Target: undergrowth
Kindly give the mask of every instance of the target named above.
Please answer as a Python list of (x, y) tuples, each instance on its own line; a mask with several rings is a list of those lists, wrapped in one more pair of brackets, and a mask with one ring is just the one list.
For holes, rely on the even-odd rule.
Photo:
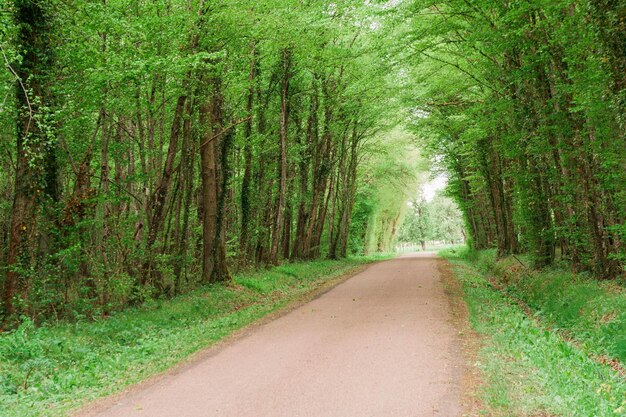
[[(565, 271), (529, 271), (523, 266), (524, 260), (507, 259), (496, 262), (494, 252), (474, 253), (461, 248), (441, 252), (453, 265), (456, 278), (462, 283), (472, 326), (485, 337), (478, 364), (487, 381), (481, 389), (481, 396), (485, 405), (484, 415), (493, 416), (626, 417), (626, 381), (608, 366), (597, 363), (587, 353), (592, 352), (610, 353), (621, 359), (624, 352), (621, 346), (625, 296), (622, 290), (605, 282), (597, 282), (581, 276), (575, 277)], [(529, 318), (511, 296), (517, 297), (528, 304), (534, 312), (534, 318)], [(487, 276), (493, 277), (503, 285), (504, 293), (494, 288), (487, 280)], [(572, 336), (573, 343), (562, 337), (563, 331)]]
[(384, 258), (377, 256), (336, 261), (321, 261), (287, 264), (267, 270), (254, 272), (235, 277), (232, 285), (212, 285), (171, 300), (157, 300), (94, 322), (62, 323), (37, 328), (26, 318), (17, 330), (0, 336), (0, 414), (4, 417), (29, 417), (62, 416), (87, 401), (113, 393), (173, 366), (195, 352), (221, 339), (236, 330), (304, 295), (328, 280), (337, 277), (362, 264)]

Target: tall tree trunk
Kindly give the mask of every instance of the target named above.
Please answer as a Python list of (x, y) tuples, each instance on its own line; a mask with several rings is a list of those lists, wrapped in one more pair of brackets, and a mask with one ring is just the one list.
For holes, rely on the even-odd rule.
[[(187, 98), (187, 94), (183, 94), (178, 97), (171, 128), (168, 149), (162, 174), (158, 183), (149, 198), (148, 203), (149, 210), (147, 215), (148, 223), (148, 230), (146, 246), (147, 254), (147, 258), (143, 273), (144, 281), (152, 278), (152, 273), (154, 250), (154, 246), (165, 219), (165, 208), (173, 176), (175, 159), (179, 149), (178, 144), (185, 111), (185, 105)], [(187, 88), (187, 81), (183, 82), (183, 88)]]
[[(240, 202), (241, 206), (241, 227), (239, 243), (239, 260), (241, 264), (249, 253), (248, 247), (250, 238), (251, 208), (251, 192), (252, 170), (252, 141), (253, 119), (251, 118), (245, 123), (244, 130), (244, 173), (242, 181)], [(255, 80), (257, 72), (257, 52), (255, 44), (252, 42), (250, 56), (250, 67), (248, 79), (249, 87), (246, 108), (248, 115), (252, 114), (254, 108), (255, 92)]]
[[(317, 90), (317, 79), (312, 81), (313, 91), (310, 97), (309, 114), (307, 122), (306, 143), (301, 146), (301, 154), (299, 167), (300, 175), (300, 198), (298, 208), (298, 214), (296, 232), (292, 253), (292, 258), (303, 258), (305, 255), (305, 241), (307, 237), (307, 229), (312, 217), (311, 211), (306, 209), (310, 199), (309, 180), (311, 159), (315, 151), (318, 141), (318, 119), (317, 115), (319, 106), (319, 94)], [(314, 174), (312, 192), (315, 193), (316, 180)]]
[(347, 182), (348, 182), (345, 196), (343, 199), (347, 208), (344, 211), (344, 216), (341, 222), (340, 231), (339, 256), (343, 258), (347, 257), (347, 248), (355, 196), (356, 195), (357, 181), (358, 155), (358, 150), (360, 139), (357, 133), (356, 124), (355, 124), (351, 140), (350, 155), (348, 166)]
[(328, 80), (326, 80), (322, 83), (325, 100), (324, 103), (324, 129), (322, 137), (314, 145), (313, 178), (313, 193), (310, 208), (310, 217), (305, 236), (303, 246), (303, 254), (306, 259), (312, 259), (318, 256), (319, 252), (319, 241), (324, 227), (327, 202), (326, 194), (330, 176), (333, 166), (333, 137), (331, 123), (332, 125), (334, 114), (334, 108), (330, 102)]
[(203, 246), (202, 263), (202, 281), (206, 283), (225, 281), (230, 279), (225, 257), (225, 238), (223, 224), (223, 211), (224, 192), (222, 180), (224, 174), (222, 168), (223, 156), (221, 146), (222, 141), (221, 132), (223, 125), (223, 98), (220, 79), (214, 78), (209, 81), (209, 100), (200, 106), (200, 124), (205, 127), (205, 134), (201, 136), (201, 142), (200, 146), (201, 160), (202, 198), (203, 202), (202, 223)]
[(282, 230), (284, 226), (286, 189), (287, 185), (287, 142), (288, 130), (289, 108), (289, 89), (291, 74), (291, 50), (287, 48), (282, 50), (281, 63), (282, 70), (281, 89), (280, 131), (280, 147), (279, 174), (280, 181), (279, 184), (278, 199), (272, 233), (272, 240), (269, 259), (269, 263), (277, 264), (280, 244), (282, 240)]
[(16, 132), (17, 136), (16, 143), (17, 161), (11, 221), (6, 263), (7, 271), (3, 290), (4, 318), (6, 319), (14, 313), (14, 297), (19, 294), (23, 299), (28, 286), (27, 278), (18, 272), (20, 264), (32, 265), (36, 256), (36, 239), (38, 231), (37, 219), (41, 201), (45, 197), (57, 199), (55, 178), (46, 178), (46, 173), (50, 174), (50, 168), (46, 169), (54, 159), (50, 154), (55, 151), (49, 139), (49, 131), (54, 127), (44, 125), (46, 120), (45, 113), (51, 99), (47, 85), (54, 58), (54, 53), (50, 44), (51, 26), (52, 19), (47, 8), (47, 3), (34, 0), (19, 0), (14, 2), (14, 17), (18, 32), (18, 39), (22, 53), (22, 60), (16, 67), (16, 72), (20, 82), (16, 83), (16, 100), (18, 108)]
[(183, 137), (181, 161), (181, 176), (180, 180), (182, 189), (181, 200), (183, 208), (181, 227), (178, 239), (178, 263), (177, 261), (174, 268), (175, 278), (175, 293), (180, 292), (181, 286), (181, 280), (186, 272), (187, 260), (188, 237), (189, 222), (194, 191), (194, 170), (196, 158), (196, 147), (192, 137), (192, 119), (194, 112), (194, 99), (187, 100), (186, 116), (183, 126)]

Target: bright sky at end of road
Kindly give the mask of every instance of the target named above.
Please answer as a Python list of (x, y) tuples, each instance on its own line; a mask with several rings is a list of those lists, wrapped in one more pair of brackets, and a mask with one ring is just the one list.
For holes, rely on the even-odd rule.
[(447, 184), (447, 179), (445, 175), (439, 174), (434, 178), (422, 185), (422, 189), (425, 200), (429, 202), (434, 198), (438, 191), (443, 190)]

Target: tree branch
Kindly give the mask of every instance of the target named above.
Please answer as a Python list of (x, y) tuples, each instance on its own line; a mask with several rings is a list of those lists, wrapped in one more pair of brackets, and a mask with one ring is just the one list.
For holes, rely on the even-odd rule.
[(252, 117), (252, 115), (249, 115), (249, 116), (235, 120), (232, 124), (224, 128), (202, 143), (201, 143), (200, 147), (203, 147), (222, 136), (230, 130), (240, 124), (250, 120)]

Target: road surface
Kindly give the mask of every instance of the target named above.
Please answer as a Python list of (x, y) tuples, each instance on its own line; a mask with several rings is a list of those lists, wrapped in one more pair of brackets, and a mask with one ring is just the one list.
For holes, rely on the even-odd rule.
[(320, 297), (257, 329), (183, 370), (114, 400), (107, 408), (85, 414), (100, 417), (367, 417), (461, 417), (463, 362), (458, 334), (451, 320), (449, 308), (434, 255), (405, 255), (405, 256), (373, 265)]

